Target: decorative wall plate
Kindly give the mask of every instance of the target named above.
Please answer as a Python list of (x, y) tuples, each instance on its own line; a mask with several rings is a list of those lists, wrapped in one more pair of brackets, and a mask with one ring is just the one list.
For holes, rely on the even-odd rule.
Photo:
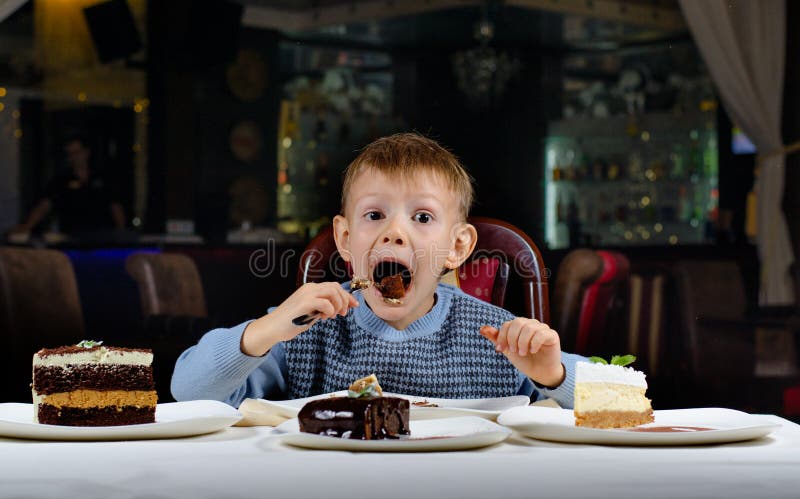
[(228, 86), (233, 94), (238, 98), (246, 102), (251, 102), (256, 100), (263, 95), (265, 89), (267, 84), (267, 66), (259, 53), (253, 50), (244, 49), (239, 51), (235, 62), (228, 66), (226, 75)]
[(260, 128), (254, 121), (242, 121), (235, 125), (231, 131), (229, 139), (229, 143), (232, 154), (239, 160), (246, 163), (251, 163), (259, 158), (263, 144), (262, 133)]

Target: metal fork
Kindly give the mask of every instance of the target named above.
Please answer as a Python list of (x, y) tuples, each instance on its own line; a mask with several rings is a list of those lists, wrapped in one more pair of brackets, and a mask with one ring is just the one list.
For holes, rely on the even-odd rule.
[[(295, 326), (304, 326), (309, 324), (314, 321), (319, 317), (320, 313), (319, 311), (315, 311), (310, 314), (304, 314), (293, 319), (292, 322)], [(380, 285), (368, 279), (353, 279), (351, 282), (350, 294), (359, 289), (365, 289), (371, 286), (378, 286)]]

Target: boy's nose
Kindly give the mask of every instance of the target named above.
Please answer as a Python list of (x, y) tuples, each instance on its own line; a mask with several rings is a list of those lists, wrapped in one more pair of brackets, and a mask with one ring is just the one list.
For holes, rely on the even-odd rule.
[(400, 228), (395, 225), (390, 226), (392, 227), (387, 228), (381, 239), (382, 244), (392, 244), (400, 246), (404, 246), (406, 243), (406, 238), (404, 234)]

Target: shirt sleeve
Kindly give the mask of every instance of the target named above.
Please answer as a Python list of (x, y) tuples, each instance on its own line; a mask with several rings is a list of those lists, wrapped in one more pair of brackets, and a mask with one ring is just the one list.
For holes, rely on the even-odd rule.
[(177, 360), (171, 383), (171, 392), (177, 401), (204, 399), (220, 400), (236, 407), (246, 398), (282, 398), (286, 390), (286, 362), (284, 345), (280, 343), (274, 346), (266, 355), (259, 357), (250, 356), (241, 352), (241, 337), (250, 320), (234, 327), (215, 329), (205, 334), (197, 344), (184, 351)]
[(575, 354), (562, 352), (561, 357), (566, 373), (564, 381), (557, 387), (551, 389), (538, 384), (521, 374), (521, 383), (517, 394), (530, 396), (533, 402), (539, 400), (546, 398), (552, 398), (563, 408), (572, 409), (574, 405), (575, 365), (578, 361), (588, 361), (585, 357)]

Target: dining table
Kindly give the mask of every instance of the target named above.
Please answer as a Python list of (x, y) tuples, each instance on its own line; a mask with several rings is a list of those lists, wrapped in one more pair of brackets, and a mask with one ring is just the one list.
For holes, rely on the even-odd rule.
[(0, 437), (0, 498), (317, 498), (321, 499), (464, 498), (527, 498), (540, 497), (577, 498), (800, 498), (800, 425), (775, 415), (763, 415), (763, 420), (777, 425), (769, 435), (748, 441), (709, 445), (669, 446), (623, 446), (550, 442), (527, 437), (515, 431), (503, 442), (479, 449), (429, 452), (365, 452), (303, 449), (286, 444), (282, 433), (270, 426), (230, 427), (208, 434), (181, 438), (109, 441), (57, 441)]

